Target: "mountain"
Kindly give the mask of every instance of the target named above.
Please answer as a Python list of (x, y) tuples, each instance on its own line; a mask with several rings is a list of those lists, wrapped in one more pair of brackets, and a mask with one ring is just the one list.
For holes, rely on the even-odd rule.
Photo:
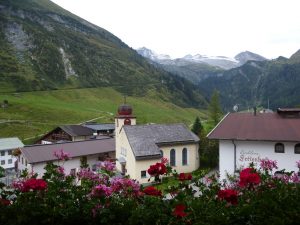
[(205, 94), (207, 99), (209, 99), (213, 90), (218, 90), (220, 94), (221, 102), (224, 109), (230, 111), (234, 105), (238, 104), (240, 109), (248, 109), (254, 106), (262, 106), (266, 108), (270, 103), (270, 108), (275, 109), (282, 107), (300, 107), (300, 91), (299, 87), (300, 79), (300, 51), (298, 51), (288, 59), (283, 57), (268, 61), (249, 61), (240, 67), (225, 71), (222, 76), (216, 77), (210, 77), (202, 81), (199, 85)]
[(237, 60), (239, 65), (243, 65), (244, 64), (248, 61), (266, 61), (267, 59), (262, 56), (259, 55), (251, 52), (249, 51), (244, 51), (246, 52), (242, 52), (238, 54), (233, 58), (236, 60)]
[(240, 53), (233, 58), (222, 56), (209, 56), (197, 54), (195, 55), (187, 55), (181, 58), (172, 59), (167, 55), (158, 54), (151, 50), (144, 47), (136, 50), (141, 55), (157, 65), (158, 67), (162, 68), (167, 71), (190, 80), (190, 81), (198, 83), (207, 78), (212, 77), (221, 76), (224, 71), (230, 69), (238, 67), (244, 64), (248, 61), (263, 61), (267, 60), (267, 59), (257, 54), (248, 51)]
[(199, 90), (194, 84), (180, 77), (173, 76), (159, 68), (155, 67), (111, 33), (84, 20), (70, 13), (48, 0), (0, 0), (0, 78), (1, 92), (12, 92), (46, 90), (92, 87), (111, 87), (123, 93), (139, 96), (150, 95), (183, 106), (204, 107), (206, 103)]

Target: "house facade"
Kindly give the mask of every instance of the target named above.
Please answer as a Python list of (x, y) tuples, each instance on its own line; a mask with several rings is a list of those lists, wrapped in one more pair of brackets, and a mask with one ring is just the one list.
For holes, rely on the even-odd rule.
[[(65, 170), (65, 174), (70, 174), (75, 173), (79, 170), (84, 160), (88, 165), (91, 170), (95, 170), (97, 162), (108, 160), (115, 161), (115, 142), (114, 138), (104, 137), (101, 139), (89, 140), (73, 142), (58, 143), (54, 144), (25, 146), (25, 147), (21, 149), (21, 153), (18, 157), (18, 170), (21, 171), (26, 169), (30, 172), (37, 173), (39, 177), (42, 177), (45, 171), (44, 168), (48, 162), (52, 162), (58, 165), (62, 165), (62, 162)], [(62, 150), (70, 155), (70, 159), (64, 162), (60, 161), (54, 156), (54, 152), (59, 151)]]
[(13, 156), (13, 151), (17, 149), (21, 148), (25, 145), (20, 141), (20, 139), (16, 137), (13, 137), (9, 138), (0, 138), (0, 166), (4, 168), (7, 171), (14, 171), (15, 167), (16, 157)]
[(37, 140), (35, 144), (49, 144), (61, 142), (76, 141), (88, 140), (94, 137), (94, 130), (88, 127), (87, 127), (80, 125), (64, 125), (56, 128), (46, 134), (41, 138)]
[(140, 125), (136, 125), (136, 118), (132, 114), (132, 108), (127, 105), (121, 105), (118, 110), (118, 114), (115, 119), (116, 128), (115, 132), (116, 144), (116, 164), (117, 168), (122, 174), (131, 176), (129, 177), (137, 180), (141, 183), (147, 183), (150, 176), (147, 172), (148, 168), (155, 163), (160, 162), (162, 157), (167, 158), (170, 164), (178, 173), (185, 172), (191, 172), (199, 168), (199, 159), (198, 148), (199, 138), (190, 131), (188, 129), (184, 124), (162, 124)]
[(219, 140), (219, 161), (220, 179), (226, 179), (227, 175), (226, 174), (232, 175), (240, 169), (249, 166), (250, 163), (254, 163), (255, 166), (259, 167), (260, 160), (266, 158), (278, 161), (278, 171), (283, 170), (284, 169), (287, 173), (293, 171), (297, 172), (296, 161), (300, 160), (300, 109), (279, 109), (274, 113), (228, 113), (219, 124), (208, 134), (208, 138)]

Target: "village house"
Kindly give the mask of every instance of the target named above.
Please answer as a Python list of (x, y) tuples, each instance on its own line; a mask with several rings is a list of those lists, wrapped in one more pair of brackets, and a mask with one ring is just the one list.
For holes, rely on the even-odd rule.
[(74, 141), (79, 141), (93, 139), (97, 138), (97, 136), (114, 136), (115, 124), (111, 123), (98, 124), (96, 123), (85, 123), (87, 124), (77, 125), (63, 125), (56, 128), (44, 135), (35, 142), (35, 144), (48, 144), (61, 142)]
[(21, 171), (26, 169), (30, 172), (38, 173), (38, 176), (41, 177), (45, 172), (44, 168), (48, 162), (53, 162), (53, 163), (62, 165), (62, 162), (58, 162), (57, 157), (53, 156), (55, 152), (62, 150), (65, 152), (70, 154), (70, 159), (64, 162), (63, 166), (65, 169), (65, 174), (74, 174), (79, 171), (80, 167), (82, 166), (83, 162), (88, 164), (90, 169), (95, 171), (97, 162), (108, 160), (115, 161), (115, 142), (114, 138), (108, 137), (100, 137), (102, 138), (81, 141), (60, 143), (35, 145), (27, 146), (21, 149), (21, 153), (18, 157), (18, 170)]
[(132, 108), (128, 105), (121, 105), (118, 110), (118, 114), (115, 118), (116, 130), (115, 129), (116, 147), (116, 168), (123, 173), (122, 174), (131, 176), (130, 178), (135, 179), (141, 183), (147, 183), (149, 178), (147, 170), (150, 166), (158, 162), (160, 162), (162, 157), (167, 158), (170, 164), (178, 173), (185, 172), (185, 173), (195, 171), (199, 166), (199, 155), (198, 151), (199, 143), (199, 138), (195, 135), (183, 124), (162, 124), (136, 125), (136, 118), (132, 113)]
[(210, 139), (219, 140), (219, 161), (220, 179), (226, 179), (226, 174), (233, 174), (242, 167), (247, 167), (251, 162), (258, 166), (261, 159), (267, 158), (273, 160), (277, 160), (278, 164), (278, 171), (285, 169), (286, 172), (295, 171), (297, 172), (296, 161), (300, 160), (300, 109), (279, 109), (274, 113), (256, 113), (256, 109), (253, 113), (228, 113), (217, 126), (206, 136)]
[(8, 172), (14, 171), (15, 167), (16, 158), (13, 155), (13, 151), (17, 149), (21, 148), (25, 145), (20, 141), (20, 139), (16, 137), (12, 137), (8, 138), (0, 138), (0, 166), (2, 167)]
[(92, 138), (94, 134), (94, 130), (90, 128), (80, 125), (64, 125), (56, 128), (46, 134), (39, 139), (34, 143), (39, 144), (48, 144), (60, 142), (77, 141), (88, 140)]
[(102, 124), (94, 123), (87, 123), (82, 125), (82, 126), (89, 128), (93, 130), (94, 134), (97, 133), (97, 135), (104, 135), (113, 136), (114, 134), (115, 128), (115, 124), (113, 123), (100, 123)]

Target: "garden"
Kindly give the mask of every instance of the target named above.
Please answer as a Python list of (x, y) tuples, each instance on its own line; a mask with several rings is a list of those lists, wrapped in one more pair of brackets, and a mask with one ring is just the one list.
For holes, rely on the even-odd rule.
[[(277, 161), (266, 159), (261, 160), (260, 165), (256, 168), (252, 165), (246, 168), (242, 168), (237, 175), (229, 176), (227, 181), (219, 182), (216, 176), (205, 176), (205, 173), (190, 174), (178, 173), (170, 167), (167, 160), (163, 158), (161, 162), (151, 165), (147, 172), (151, 175), (148, 185), (140, 185), (137, 181), (118, 175), (114, 163), (106, 161), (99, 163), (97, 173), (83, 167), (77, 174), (65, 174), (63, 164), (69, 157), (67, 153), (60, 151), (55, 153), (59, 163), (48, 163), (45, 168), (46, 172), (41, 179), (35, 174), (24, 171), (19, 179), (10, 186), (1, 185), (0, 192), (0, 224), (89, 224), (173, 224), (299, 224), (300, 218), (300, 182), (298, 171), (300, 167), (300, 161), (295, 163), (296, 172), (273, 174), (277, 168)], [(167, 185), (161, 185), (171, 177), (177, 182)]]

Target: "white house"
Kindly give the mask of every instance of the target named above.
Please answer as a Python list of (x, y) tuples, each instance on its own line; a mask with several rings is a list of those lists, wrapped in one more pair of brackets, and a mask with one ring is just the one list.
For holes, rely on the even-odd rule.
[(221, 180), (226, 178), (226, 173), (232, 174), (242, 167), (247, 167), (252, 162), (259, 165), (260, 159), (267, 158), (273, 160), (277, 160), (278, 164), (278, 171), (284, 169), (287, 171), (298, 171), (295, 161), (300, 160), (300, 109), (279, 109), (274, 113), (228, 113), (217, 126), (208, 134), (208, 138), (219, 140), (219, 162), (220, 178)]
[(70, 160), (64, 162), (63, 166), (66, 174), (75, 173), (79, 170), (83, 160), (89, 165), (93, 171), (97, 162), (107, 160), (115, 160), (115, 142), (114, 138), (106, 137), (102, 137), (101, 139), (97, 139), (81, 141), (59, 143), (43, 145), (44, 144), (38, 145), (26, 146), (21, 149), (21, 153), (18, 158), (18, 169), (21, 171), (27, 168), (29, 172), (39, 173), (38, 174), (40, 178), (45, 172), (44, 168), (48, 162), (53, 162), (53, 163), (62, 165), (62, 162), (58, 162), (57, 158), (53, 155), (55, 151), (60, 151), (61, 149), (65, 152), (70, 154)]
[(191, 172), (199, 168), (199, 159), (198, 148), (199, 138), (195, 135), (183, 124), (162, 124), (140, 125), (136, 125), (136, 118), (132, 114), (132, 108), (127, 105), (121, 105), (118, 110), (118, 114), (115, 118), (116, 130), (115, 128), (117, 169), (121, 171), (123, 174), (128, 175), (133, 179), (137, 180), (141, 183), (147, 183), (149, 178), (147, 170), (150, 166), (160, 161), (163, 156), (168, 159), (171, 166), (179, 172)]
[(25, 145), (20, 141), (20, 139), (16, 137), (13, 137), (9, 138), (0, 138), (0, 166), (3, 167), (6, 171), (10, 171), (14, 170), (15, 167), (16, 157), (12, 156), (14, 155), (12, 154), (15, 149), (21, 148)]

